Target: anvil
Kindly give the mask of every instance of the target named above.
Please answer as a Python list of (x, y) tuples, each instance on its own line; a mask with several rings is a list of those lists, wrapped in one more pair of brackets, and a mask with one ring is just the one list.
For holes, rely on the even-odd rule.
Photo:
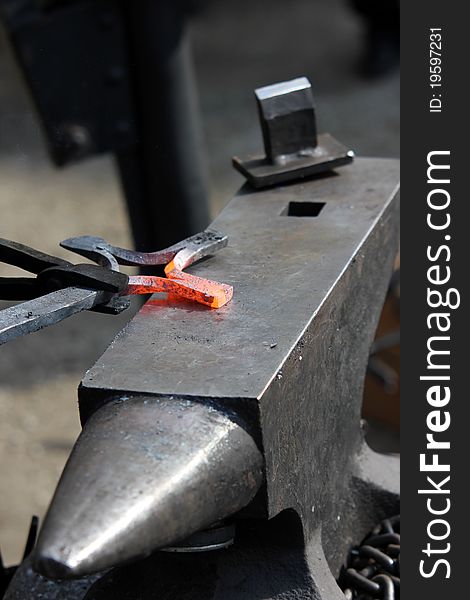
[[(375, 453), (366, 445), (361, 418), (363, 387), (369, 353), (398, 248), (398, 161), (362, 158), (336, 172), (259, 192), (245, 185), (210, 226), (228, 235), (229, 246), (216, 256), (191, 267), (188, 272), (226, 282), (234, 287), (233, 301), (216, 311), (155, 294), (116, 338), (79, 385), (79, 403), (83, 429), (66, 467), (44, 523), (32, 561), (35, 568), (50, 578), (82, 577), (76, 580), (54, 582), (35, 575), (29, 565), (20, 568), (13, 583), (19, 588), (35, 577), (35, 590), (48, 583), (60, 599), (142, 598), (267, 599), (344, 599), (336, 580), (351, 544), (357, 543), (376, 522), (399, 511), (398, 458)], [(229, 516), (237, 529), (233, 546), (204, 553), (173, 553), (160, 550), (185, 548), (184, 539)], [(14, 585), (6, 598), (15, 599)]]

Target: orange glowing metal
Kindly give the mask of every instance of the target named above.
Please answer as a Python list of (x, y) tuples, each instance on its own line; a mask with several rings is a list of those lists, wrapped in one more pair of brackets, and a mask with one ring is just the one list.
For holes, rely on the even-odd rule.
[(216, 309), (221, 307), (230, 301), (233, 295), (233, 287), (231, 286), (185, 273), (176, 269), (168, 270), (169, 265), (173, 265), (173, 260), (165, 269), (168, 278), (153, 276), (136, 276), (130, 277), (126, 294), (145, 294), (163, 292), (174, 294), (180, 297), (206, 305)]
[(113, 246), (101, 238), (88, 236), (70, 238), (61, 242), (62, 246), (89, 258), (113, 270), (119, 270), (119, 264), (131, 266), (138, 265), (144, 266), (165, 265), (166, 277), (150, 276), (130, 276), (127, 287), (120, 295), (145, 294), (163, 292), (182, 298), (194, 301), (213, 308), (220, 308), (230, 301), (233, 295), (233, 288), (228, 285), (202, 278), (183, 272), (183, 270), (203, 258), (212, 255), (227, 245), (227, 236), (211, 230), (205, 230), (165, 249), (154, 252), (142, 252), (125, 249)]
[(193, 262), (193, 255), (187, 257), (184, 251), (176, 253), (173, 259), (164, 268), (167, 278), (152, 276), (140, 276), (130, 277), (127, 294), (144, 294), (162, 292), (166, 292), (216, 309), (222, 307), (230, 301), (233, 295), (233, 287), (229, 285), (191, 275), (181, 270)]

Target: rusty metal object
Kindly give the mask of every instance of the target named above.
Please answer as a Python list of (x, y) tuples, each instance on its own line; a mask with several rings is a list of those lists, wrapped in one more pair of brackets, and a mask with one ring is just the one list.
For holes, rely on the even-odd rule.
[(245, 176), (251, 185), (257, 188), (270, 186), (284, 182), (298, 179), (331, 170), (351, 162), (355, 154), (328, 134), (317, 135), (315, 109), (311, 85), (306, 77), (290, 80), (256, 89), (255, 93), (264, 143), (265, 155), (240, 158), (235, 156), (232, 160), (233, 166)]

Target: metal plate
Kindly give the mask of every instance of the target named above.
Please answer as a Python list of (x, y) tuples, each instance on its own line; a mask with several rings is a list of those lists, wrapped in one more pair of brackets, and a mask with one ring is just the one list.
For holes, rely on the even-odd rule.
[(325, 172), (350, 163), (354, 160), (354, 153), (327, 133), (318, 135), (318, 144), (312, 152), (303, 156), (299, 155), (296, 159), (291, 157), (284, 162), (272, 163), (264, 156), (257, 156), (246, 158), (233, 157), (232, 163), (235, 168), (246, 177), (250, 184), (256, 188), (262, 188), (294, 180), (300, 180), (309, 176)]

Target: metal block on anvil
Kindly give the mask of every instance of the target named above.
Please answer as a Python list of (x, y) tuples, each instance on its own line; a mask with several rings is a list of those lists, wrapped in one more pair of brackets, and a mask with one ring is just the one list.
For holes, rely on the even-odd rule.
[[(251, 507), (251, 516), (271, 519), (290, 508), (301, 526), (310, 597), (330, 599), (342, 597), (335, 581), (351, 543), (358, 542), (379, 519), (397, 512), (399, 499), (397, 459), (373, 453), (364, 443), (361, 422), (362, 393), (369, 351), (391, 274), (398, 243), (398, 161), (384, 159), (360, 159), (336, 173), (297, 184), (256, 192), (245, 186), (215, 220), (213, 227), (229, 236), (229, 246), (218, 255), (189, 269), (194, 274), (227, 282), (235, 288), (232, 302), (216, 311), (154, 295), (113, 342), (83, 380), (79, 392), (81, 418), (84, 426), (82, 446), (86, 443), (87, 427), (97, 419), (111, 424), (114, 416), (98, 417), (108, 403), (119, 408), (137, 402), (128, 415), (142, 406), (184, 404), (206, 406), (240, 424), (256, 443), (264, 459), (264, 484)], [(89, 500), (92, 510), (112, 511), (110, 503), (122, 501), (123, 477), (116, 476), (116, 491), (100, 488), (95, 498)], [(61, 540), (68, 540), (67, 526), (77, 539), (89, 535), (90, 519), (75, 523), (63, 514), (55, 519), (55, 526), (62, 527)], [(218, 464), (213, 478), (206, 477), (207, 494), (217, 490), (223, 468)], [(72, 488), (70, 472), (61, 482), (53, 504), (67, 505), (61, 486)], [(192, 440), (186, 422), (180, 429), (181, 443)], [(248, 576), (243, 593), (229, 598), (250, 597)], [(167, 453), (173, 452), (176, 444), (171, 436)], [(104, 440), (116, 441), (105, 427)], [(150, 441), (146, 439), (141, 451), (148, 454)], [(230, 451), (225, 450), (228, 471), (231, 466)], [(98, 454), (105, 442), (95, 439)], [(87, 465), (81, 464), (82, 477), (86, 477)], [(39, 541), (40, 550), (45, 554), (47, 545)], [(146, 416), (138, 426), (145, 429)], [(114, 485), (108, 476), (106, 485)]]
[(265, 156), (233, 157), (232, 165), (245, 176), (250, 184), (256, 188), (267, 187), (301, 179), (312, 175), (327, 172), (352, 162), (354, 153), (327, 133), (317, 135), (315, 106), (310, 82), (305, 76), (293, 80), (280, 82), (256, 89), (255, 92), (265, 152)]

